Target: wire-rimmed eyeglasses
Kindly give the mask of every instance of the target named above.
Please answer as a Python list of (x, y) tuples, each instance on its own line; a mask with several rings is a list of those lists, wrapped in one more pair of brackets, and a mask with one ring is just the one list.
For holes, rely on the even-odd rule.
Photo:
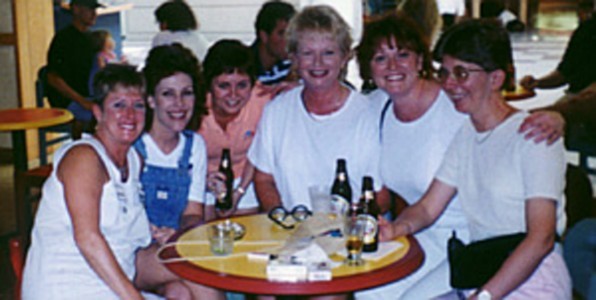
[(437, 80), (441, 83), (445, 83), (452, 73), (456, 81), (460, 84), (466, 82), (469, 77), (470, 73), (475, 72), (486, 72), (482, 69), (469, 69), (463, 66), (459, 65), (454, 67), (452, 71), (447, 70), (446, 68), (442, 67), (435, 72), (435, 76)]

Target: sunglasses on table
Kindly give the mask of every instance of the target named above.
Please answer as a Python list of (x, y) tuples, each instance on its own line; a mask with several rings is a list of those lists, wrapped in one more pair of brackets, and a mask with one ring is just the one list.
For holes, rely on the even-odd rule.
[(442, 67), (435, 72), (435, 76), (437, 80), (441, 83), (445, 83), (452, 73), (456, 81), (460, 84), (466, 82), (472, 72), (487, 72), (482, 69), (469, 69), (465, 67), (459, 65), (454, 67), (452, 71), (450, 71)]

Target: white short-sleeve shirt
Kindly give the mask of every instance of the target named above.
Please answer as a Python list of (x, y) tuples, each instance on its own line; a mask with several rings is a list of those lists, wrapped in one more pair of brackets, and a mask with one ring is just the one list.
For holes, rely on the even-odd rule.
[(362, 176), (372, 176), (377, 190), (382, 186), (379, 171), (380, 145), (377, 120), (378, 116), (369, 104), (368, 99), (356, 91), (352, 91), (343, 107), (330, 115), (322, 116), (315, 116), (308, 112), (304, 106), (301, 95), (303, 87), (299, 86), (279, 96), (266, 106), (254, 140), (248, 153), (248, 158), (258, 170), (273, 176), (284, 206), (288, 208), (301, 204), (311, 207), (308, 188), (315, 185), (331, 185), (335, 176), (336, 160), (340, 158), (346, 159), (348, 173), (353, 192), (353, 197), (357, 198), (361, 189)]

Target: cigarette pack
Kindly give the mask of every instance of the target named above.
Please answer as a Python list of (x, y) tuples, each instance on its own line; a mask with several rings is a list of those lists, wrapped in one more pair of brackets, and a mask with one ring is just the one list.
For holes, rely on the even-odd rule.
[(275, 281), (294, 282), (303, 281), (307, 280), (308, 269), (306, 265), (290, 261), (271, 260), (267, 265), (266, 272), (268, 280)]

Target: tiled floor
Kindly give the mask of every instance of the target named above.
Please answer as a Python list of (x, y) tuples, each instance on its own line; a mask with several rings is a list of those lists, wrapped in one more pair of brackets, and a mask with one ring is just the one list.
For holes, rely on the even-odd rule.
[[(549, 28), (537, 34), (518, 34), (512, 36), (517, 75), (518, 79), (527, 74), (542, 75), (554, 69), (563, 53), (571, 31), (576, 25), (573, 13), (568, 13), (553, 14), (549, 17), (539, 18), (539, 28)], [(14, 231), (15, 225), (14, 214), (12, 168), (9, 162), (0, 160), (0, 244), (0, 291), (0, 299), (10, 299), (10, 293), (7, 289), (12, 281), (5, 253), (6, 239), (2, 237)], [(536, 97), (529, 100), (515, 102), (514, 105), (523, 109), (528, 109), (547, 105), (553, 102), (562, 95), (563, 89), (554, 89), (556, 90), (539, 91)], [(142, 62), (147, 52), (146, 46), (129, 45), (124, 49), (129, 60), (134, 63)], [(356, 64), (351, 64), (349, 79), (359, 87), (359, 79), (355, 72)], [(568, 157), (570, 162), (574, 162), (578, 159), (574, 153), (569, 153)], [(592, 182), (596, 184), (596, 178), (592, 178)]]

